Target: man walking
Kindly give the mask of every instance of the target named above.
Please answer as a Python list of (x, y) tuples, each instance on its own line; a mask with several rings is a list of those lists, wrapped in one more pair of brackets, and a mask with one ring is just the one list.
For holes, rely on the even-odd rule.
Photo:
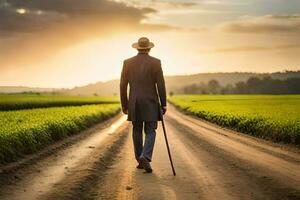
[[(161, 120), (159, 109), (162, 109), (164, 115), (166, 111), (166, 92), (164, 78), (160, 60), (156, 58), (149, 56), (150, 49), (154, 47), (154, 44), (147, 38), (143, 37), (138, 40), (139, 41), (131, 46), (139, 51), (137, 55), (124, 61), (121, 75), (120, 86), (120, 95), (123, 114), (128, 114), (128, 121), (132, 121), (133, 127), (133, 140), (135, 157), (139, 164), (138, 163), (137, 169), (146, 169), (146, 172), (151, 173), (152, 169), (150, 164), (152, 157), (153, 149), (155, 141), (157, 125), (157, 121)], [(143, 142), (143, 127), (146, 135), (144, 145)], [(128, 100), (127, 91), (128, 83), (130, 87), (129, 96)], [(159, 102), (160, 97), (161, 108)]]

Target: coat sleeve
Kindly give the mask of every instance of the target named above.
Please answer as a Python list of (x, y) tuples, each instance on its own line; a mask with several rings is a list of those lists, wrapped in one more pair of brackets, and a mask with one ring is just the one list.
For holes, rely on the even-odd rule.
[(123, 64), (122, 73), (121, 71), (120, 86), (120, 98), (123, 111), (124, 110), (128, 110), (128, 99), (127, 95), (128, 79), (128, 69), (126, 65), (126, 63), (124, 60)]
[(159, 97), (161, 102), (161, 106), (164, 107), (166, 106), (166, 91), (165, 82), (163, 74), (163, 71), (161, 65), (161, 61), (159, 61), (158, 68), (156, 74), (156, 81)]

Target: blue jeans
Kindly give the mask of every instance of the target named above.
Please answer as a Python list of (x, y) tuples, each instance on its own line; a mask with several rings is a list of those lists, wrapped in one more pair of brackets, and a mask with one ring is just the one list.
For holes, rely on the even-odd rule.
[[(135, 156), (136, 160), (139, 161), (139, 158), (142, 157), (146, 158), (149, 161), (153, 160), (152, 159), (152, 155), (156, 136), (157, 122), (157, 121), (146, 122), (140, 121), (134, 121), (132, 122), (133, 126), (133, 140)], [(144, 127), (144, 131), (146, 135), (144, 145), (143, 142), (143, 125)]]

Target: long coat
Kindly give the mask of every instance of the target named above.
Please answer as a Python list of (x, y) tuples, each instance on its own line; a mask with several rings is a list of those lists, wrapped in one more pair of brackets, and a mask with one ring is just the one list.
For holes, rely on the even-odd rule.
[[(161, 102), (161, 106), (166, 106), (166, 94), (165, 83), (161, 66), (161, 61), (158, 59), (150, 56), (146, 53), (140, 53), (135, 56), (124, 61), (121, 75), (120, 86), (120, 95), (122, 107), (123, 110), (128, 110), (128, 121), (160, 121), (159, 106), (159, 102), (158, 95)], [(127, 94), (127, 87), (129, 83), (129, 100)]]

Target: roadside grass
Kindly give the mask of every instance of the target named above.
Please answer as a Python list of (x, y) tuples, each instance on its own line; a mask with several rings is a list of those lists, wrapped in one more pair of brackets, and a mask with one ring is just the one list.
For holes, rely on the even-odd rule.
[(56, 107), (73, 106), (90, 105), (95, 104), (99, 104), (114, 103), (119, 104), (119, 96), (69, 96), (49, 95), (17, 94), (0, 94), (0, 110), (4, 111), (15, 110), (25, 109), (42, 108)]
[(178, 108), (200, 118), (217, 124), (221, 126), (230, 128), (240, 132), (277, 142), (292, 144), (300, 146), (300, 95), (180, 95), (178, 96), (173, 96), (168, 98), (169, 102), (173, 104)]
[(115, 103), (116, 104), (105, 104), (93, 105), (61, 107), (38, 109), (11, 111), (0, 111), (0, 163), (11, 162), (24, 155), (36, 152), (44, 147), (70, 135), (74, 134), (94, 124), (102, 121), (116, 114), (120, 111), (120, 105)]

